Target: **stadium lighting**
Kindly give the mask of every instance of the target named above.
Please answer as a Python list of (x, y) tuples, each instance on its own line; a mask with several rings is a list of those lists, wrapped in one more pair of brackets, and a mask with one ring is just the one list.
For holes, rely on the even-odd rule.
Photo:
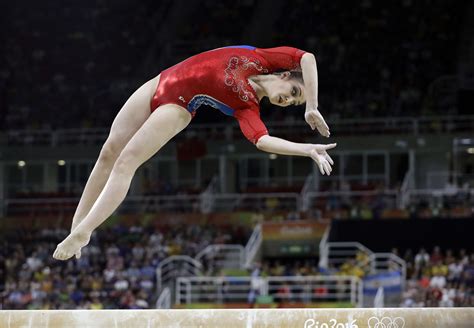
[(66, 164), (65, 160), (58, 160), (57, 164), (60, 166), (64, 166)]
[(275, 154), (270, 154), (269, 157), (271, 160), (275, 160), (278, 156)]
[(18, 167), (22, 168), (23, 167), (26, 165), (26, 162), (22, 160), (21, 160), (17, 162), (18, 166)]
[(474, 147), (471, 147), (467, 149), (467, 153), (469, 154), (473, 154), (474, 156)]

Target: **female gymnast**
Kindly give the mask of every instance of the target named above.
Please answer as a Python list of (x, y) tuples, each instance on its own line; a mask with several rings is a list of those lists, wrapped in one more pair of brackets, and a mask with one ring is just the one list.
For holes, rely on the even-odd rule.
[(306, 156), (312, 158), (318, 166), (321, 174), (331, 174), (333, 161), (325, 150), (334, 148), (336, 144), (327, 145), (295, 143), (269, 135), (267, 130), (260, 118), (259, 103), (263, 97), (268, 97), (271, 103), (280, 106), (284, 106), (306, 103), (305, 119), (312, 129), (317, 129), (325, 138), (330, 136), (329, 128), (318, 110), (318, 79), (316, 61), (313, 54), (292, 47), (281, 47), (262, 49), (249, 46), (231, 46), (208, 51), (194, 56), (165, 70), (135, 91), (120, 110), (113, 122), (110, 133), (101, 150), (97, 161), (87, 182), (72, 221), (71, 233), (58, 245), (53, 255), (55, 259), (66, 260), (75, 255), (80, 258), (81, 248), (88, 244), (92, 232), (112, 214), (124, 199), (137, 168), (155, 154), (163, 146), (190, 123), (200, 105), (209, 105), (237, 119), (243, 134), (262, 151), (285, 155)]

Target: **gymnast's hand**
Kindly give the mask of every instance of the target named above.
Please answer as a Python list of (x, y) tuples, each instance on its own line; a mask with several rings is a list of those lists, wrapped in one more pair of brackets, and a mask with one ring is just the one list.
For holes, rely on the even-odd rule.
[(311, 145), (309, 155), (316, 163), (322, 175), (326, 174), (329, 175), (333, 171), (331, 165), (335, 164), (332, 159), (327, 152), (327, 150), (335, 148), (337, 144), (333, 143), (331, 144), (325, 144), (327, 145), (319, 144)]
[(305, 120), (310, 126), (314, 131), (316, 127), (320, 134), (326, 137), (330, 136), (329, 128), (319, 110), (307, 108), (305, 114)]

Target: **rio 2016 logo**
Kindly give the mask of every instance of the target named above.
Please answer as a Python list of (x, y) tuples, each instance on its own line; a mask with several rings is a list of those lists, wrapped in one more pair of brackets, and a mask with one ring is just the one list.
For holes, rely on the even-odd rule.
[(368, 327), (371, 328), (404, 328), (405, 324), (405, 320), (401, 317), (384, 317), (380, 318), (375, 316), (368, 319)]
[(350, 322), (345, 323), (339, 322), (335, 319), (330, 319), (329, 322), (320, 322), (316, 320), (312, 319), (307, 319), (304, 324), (304, 328), (359, 328), (357, 324), (355, 319)]

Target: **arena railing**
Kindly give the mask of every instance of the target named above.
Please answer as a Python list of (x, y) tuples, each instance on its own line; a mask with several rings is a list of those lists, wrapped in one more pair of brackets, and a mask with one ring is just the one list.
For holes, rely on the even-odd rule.
[(266, 277), (178, 277), (176, 287), (176, 304), (207, 303), (248, 303), (258, 296), (271, 296), (275, 302), (300, 302), (305, 303), (328, 302), (347, 302), (356, 307), (361, 307), (363, 303), (363, 288), (362, 281), (354, 276), (268, 276)]
[(351, 191), (343, 191), (339, 190), (319, 192), (321, 191), (310, 191), (301, 195), (303, 198), (301, 202), (303, 204), (306, 211), (314, 209), (319, 206), (321, 201), (326, 201), (329, 207), (333, 206), (333, 207), (337, 208), (339, 203), (339, 207), (347, 203), (350, 204), (352, 201), (362, 199), (372, 199), (376, 197), (382, 197), (383, 202), (385, 207), (390, 208), (398, 208), (400, 203), (399, 199), (401, 196), (399, 192), (395, 190), (390, 190), (367, 190), (359, 191), (355, 190)]
[[(322, 250), (321, 256), (326, 258), (322, 259), (320, 263), (325, 263), (327, 266), (327, 268), (332, 267), (338, 267), (343, 264), (349, 261), (354, 260), (359, 256), (363, 255), (368, 260), (375, 253), (362, 244), (358, 242), (328, 242), (321, 246), (323, 251)], [(367, 260), (367, 266), (369, 263)]]
[[(461, 188), (445, 189), (409, 189), (401, 191), (389, 190), (348, 191), (308, 192), (302, 195), (295, 193), (235, 193), (210, 195), (212, 202), (198, 194), (194, 195), (139, 196), (128, 196), (118, 210), (120, 214), (130, 213), (138, 214), (166, 212), (181, 213), (207, 213), (202, 211), (202, 202), (206, 200), (207, 211), (218, 212), (250, 211), (266, 212), (291, 211), (306, 211), (310, 213), (323, 207), (330, 210), (333, 206), (336, 210), (346, 204), (356, 204), (360, 201), (364, 202), (376, 200), (381, 201), (384, 209), (392, 209), (407, 208), (409, 204), (422, 200), (428, 200), (429, 204), (434, 206), (441, 205), (446, 197), (451, 198), (454, 204), (460, 204), (467, 208), (474, 202), (474, 188), (469, 189)], [(6, 198), (0, 207), (3, 211), (0, 216), (56, 216), (60, 217), (69, 216), (75, 211), (79, 198)], [(302, 204), (306, 204), (307, 208), (301, 208)], [(403, 202), (399, 201), (403, 198)]]
[[(167, 212), (188, 213), (231, 212), (239, 210), (244, 211), (292, 211), (299, 209), (300, 199), (299, 194), (295, 193), (244, 193), (238, 194), (230, 193), (228, 194), (219, 194), (203, 196), (199, 194), (193, 195), (140, 196), (131, 196), (127, 197), (118, 209), (118, 213), (125, 214), (130, 213), (137, 214)], [(8, 216), (15, 216), (26, 215), (30, 216), (49, 215), (55, 215), (60, 217), (67, 216), (74, 212), (75, 208), (78, 204), (79, 198), (8, 198), (3, 201), (3, 215)]]
[[(124, 214), (131, 213), (137, 214), (163, 212), (200, 212), (200, 195), (171, 195), (169, 196), (135, 196), (127, 197), (117, 212)], [(72, 197), (66, 198), (9, 198), (4, 200), (4, 215), (9, 216), (23, 215), (28, 216), (54, 215), (59, 217), (68, 216), (75, 211), (80, 198)]]
[(249, 239), (245, 247), (245, 261), (244, 265), (248, 268), (254, 263), (263, 241), (262, 230), (261, 224), (257, 224), (254, 229), (252, 234)]
[(293, 210), (299, 208), (299, 203), (300, 195), (297, 193), (227, 193), (225, 194), (217, 194), (213, 195), (213, 204), (212, 211), (221, 212), (225, 212), (239, 210), (253, 210), (264, 211)]
[(426, 200), (432, 203), (429, 205), (434, 205), (441, 202), (446, 198), (452, 198), (452, 205), (454, 205), (458, 202), (464, 202), (467, 204), (474, 204), (474, 188), (459, 188), (455, 186), (439, 189), (410, 189), (406, 190), (407, 196), (406, 196), (409, 200), (409, 202), (420, 200)]
[(404, 208), (408, 205), (409, 199), (409, 194), (407, 191), (412, 188), (412, 187), (414, 183), (414, 178), (413, 169), (408, 169), (403, 179), (400, 189), (400, 196), (398, 199), (398, 204), (399, 208)]
[(245, 250), (242, 245), (230, 244), (212, 244), (214, 245), (209, 245), (199, 252), (194, 258), (196, 260), (202, 263), (205, 268), (211, 266), (214, 270), (223, 268), (238, 269), (243, 268), (245, 264)]
[[(378, 274), (388, 274), (398, 272), (400, 275), (400, 284), (401, 290), (404, 290), (406, 282), (406, 262), (401, 258), (395, 254), (391, 253), (378, 253), (374, 252), (359, 242), (328, 242), (324, 237), (320, 244), (320, 255), (319, 268), (338, 268), (344, 264), (348, 264), (352, 266), (358, 266), (367, 274), (375, 275)], [(390, 295), (388, 302), (391, 305), (399, 304), (401, 295), (396, 293)], [(371, 303), (370, 297), (365, 300)]]
[(171, 308), (171, 291), (169, 287), (165, 287), (167, 288), (164, 288), (157, 300), (155, 308), (160, 309), (167, 309)]
[(384, 291), (383, 287), (379, 287), (376, 294), (374, 298), (374, 302), (373, 307), (376, 308), (383, 308), (384, 306)]
[(202, 270), (203, 268), (202, 263), (189, 256), (185, 255), (175, 255), (166, 258), (161, 262), (156, 270), (157, 290), (162, 293), (163, 290), (167, 287), (174, 291), (174, 285), (176, 281), (176, 277), (181, 276), (198, 276), (202, 274)]
[(369, 257), (370, 264), (371, 268), (371, 273), (375, 273), (396, 271), (401, 273), (402, 277), (402, 288), (406, 280), (406, 261), (397, 255), (392, 253), (375, 252), (377, 253), (372, 253)]
[(319, 259), (318, 266), (321, 268), (328, 268), (329, 264), (328, 262), (329, 258), (329, 251), (328, 242), (331, 226), (332, 225), (328, 225), (319, 244)]
[(219, 190), (219, 178), (218, 174), (215, 174), (212, 178), (205, 190), (201, 193), (200, 198), (200, 209), (202, 213), (206, 214), (212, 212), (212, 210), (214, 206), (214, 196)]
[(315, 172), (309, 174), (306, 178), (302, 189), (300, 194), (301, 198), (301, 209), (302, 211), (306, 211), (309, 209), (310, 205), (310, 196), (309, 196), (311, 192), (317, 192), (318, 183), (317, 182), (318, 178)]
[[(331, 119), (327, 120), (333, 134), (341, 135), (393, 134), (420, 134), (466, 132), (474, 131), (474, 115), (453, 115), (451, 116), (414, 117), (391, 117), (344, 119)], [(102, 145), (109, 133), (110, 128), (78, 128), (76, 129), (63, 129), (53, 130), (49, 129), (29, 130), (10, 130), (6, 132), (5, 144), (10, 145), (41, 145), (48, 146), (71, 145)], [(231, 125), (220, 123), (211, 124), (192, 124), (181, 134), (174, 139), (180, 139), (190, 135), (196, 136), (205, 140), (231, 140), (235, 137), (241, 138), (241, 133), (237, 124)], [(267, 127), (270, 132), (280, 136), (291, 136), (296, 134), (300, 137), (313, 137), (315, 132), (307, 128), (307, 124), (302, 119), (295, 121), (288, 120), (282, 121), (272, 121), (266, 122)]]
[[(161, 262), (156, 270), (157, 290), (160, 295), (157, 301), (157, 306), (161, 304), (169, 299), (174, 299), (174, 288), (177, 276), (200, 276), (204, 274), (211, 275), (223, 269), (243, 269), (245, 262), (245, 253), (243, 245), (229, 244), (213, 244), (207, 246), (194, 257), (183, 255), (170, 256)], [(172, 291), (170, 295), (165, 294), (167, 289)]]
[(366, 269), (368, 273), (374, 274), (397, 271), (401, 274), (402, 287), (404, 287), (406, 279), (406, 262), (401, 258), (395, 254), (391, 253), (374, 252), (359, 242), (327, 242), (327, 239), (322, 238), (320, 245), (320, 257), (319, 266), (325, 268), (337, 268), (344, 264), (352, 261), (357, 265), (359, 265)]

